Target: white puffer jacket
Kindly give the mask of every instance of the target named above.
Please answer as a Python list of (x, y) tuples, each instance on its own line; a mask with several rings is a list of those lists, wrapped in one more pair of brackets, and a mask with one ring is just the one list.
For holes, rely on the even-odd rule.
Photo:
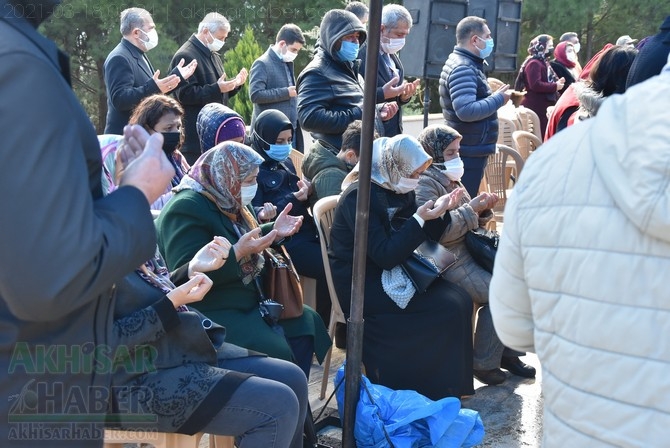
[(504, 344), (515, 349), (536, 352), (541, 362), (544, 399), (544, 447), (667, 447), (670, 430), (670, 66), (666, 66), (664, 73), (604, 102), (596, 117), (560, 132), (530, 157), (505, 211), (505, 222), (490, 289), (490, 306), (497, 332)]

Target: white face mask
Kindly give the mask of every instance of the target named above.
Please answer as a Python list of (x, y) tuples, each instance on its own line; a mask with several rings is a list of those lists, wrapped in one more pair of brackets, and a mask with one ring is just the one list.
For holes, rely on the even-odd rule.
[(581, 48), (580, 43), (575, 43), (577, 44), (573, 44), (573, 46), (575, 53), (579, 53), (580, 49)]
[(154, 29), (153, 29), (148, 32), (143, 31), (145, 30), (139, 29), (147, 38), (149, 40), (143, 41), (145, 40), (140, 39), (144, 45), (145, 47), (145, 51), (149, 51), (157, 46), (158, 42), (158, 35), (156, 30)]
[(419, 179), (414, 179), (403, 177), (401, 177), (396, 185), (396, 192), (403, 194), (407, 193), (416, 189), (419, 183)]
[(380, 42), (381, 49), (386, 53), (390, 54), (394, 54), (401, 50), (405, 45), (405, 38), (389, 38), (389, 42)]
[(245, 206), (251, 203), (255, 196), (258, 188), (258, 183), (255, 184), (241, 187), (241, 206)]
[(283, 62), (289, 63), (294, 61), (296, 58), (298, 54), (291, 51), (287, 48), (285, 53), (281, 55)]
[(462, 159), (459, 157), (457, 157), (444, 162), (443, 165), (445, 169), (440, 171), (444, 174), (452, 181), (460, 181), (464, 173), (464, 165)]
[(575, 53), (573, 52), (569, 52), (565, 54), (568, 61), (572, 62), (576, 62), (577, 61), (577, 57)]
[(212, 42), (207, 44), (207, 46), (210, 51), (217, 52), (222, 48), (225, 43), (225, 40), (221, 40), (214, 37), (212, 33), (208, 31), (212, 39)]

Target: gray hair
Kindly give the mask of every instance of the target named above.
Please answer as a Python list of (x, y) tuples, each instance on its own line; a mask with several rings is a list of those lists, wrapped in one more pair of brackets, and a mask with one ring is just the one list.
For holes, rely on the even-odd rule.
[(147, 10), (140, 8), (133, 7), (123, 10), (120, 15), (120, 31), (123, 36), (127, 36), (136, 28), (142, 28), (144, 25), (146, 16), (151, 17), (150, 13)]
[(458, 24), (456, 30), (456, 35), (457, 41), (459, 45), (466, 43), (469, 38), (474, 34), (478, 34), (484, 32), (484, 26), (487, 25), (487, 21), (481, 17), (473, 16), (469, 16), (462, 19)]
[(198, 25), (198, 33), (200, 33), (206, 28), (212, 33), (219, 31), (221, 28), (228, 32), (230, 31), (230, 24), (228, 20), (222, 15), (216, 12), (209, 12)]
[(396, 4), (388, 4), (383, 7), (382, 12), (381, 24), (388, 28), (392, 29), (396, 28), (399, 24), (401, 22), (411, 28), (413, 24), (413, 20), (410, 13), (404, 6)]
[(355, 14), (359, 19), (363, 19), (365, 15), (369, 15), (369, 8), (363, 3), (359, 1), (353, 1), (348, 3), (344, 9)]

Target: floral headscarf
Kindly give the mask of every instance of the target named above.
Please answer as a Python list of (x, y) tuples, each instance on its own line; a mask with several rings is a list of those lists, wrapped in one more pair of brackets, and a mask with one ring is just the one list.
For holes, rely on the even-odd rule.
[[(400, 194), (397, 185), (401, 177), (408, 177), (418, 169), (428, 167), (432, 162), (432, 157), (425, 152), (417, 139), (409, 135), (400, 134), (390, 138), (384, 137), (375, 140), (373, 144), (372, 153), (371, 181), (384, 188)], [(350, 184), (358, 180), (359, 164), (347, 175), (341, 187), (344, 189)]]
[(220, 103), (209, 103), (202, 108), (197, 117), (196, 128), (202, 151), (205, 152), (224, 141), (240, 137), (245, 137), (245, 124), (241, 117), (236, 111)]
[(547, 77), (549, 82), (556, 82), (558, 78), (551, 66), (548, 59), (548, 55), (546, 53), (547, 45), (550, 40), (553, 40), (552, 36), (545, 34), (541, 34), (532, 39), (527, 50), (529, 55), (522, 65), (521, 70), (523, 70), (529, 60), (536, 59), (543, 62), (547, 68)]
[[(243, 234), (259, 226), (255, 218), (249, 210), (241, 205), (241, 182), (252, 173), (255, 168), (262, 164), (263, 160), (258, 154), (249, 147), (240, 143), (225, 141), (201, 155), (191, 168), (190, 172), (184, 177), (178, 187), (174, 188), (174, 192), (190, 189), (200, 193), (214, 203), (222, 213), (233, 221), (233, 225)], [(249, 283), (261, 272), (264, 263), (263, 257), (257, 254), (253, 254), (239, 261), (245, 285)]]
[(446, 125), (435, 124), (425, 127), (418, 136), (418, 140), (421, 144), (426, 152), (432, 155), (433, 163), (444, 163), (443, 151), (454, 141), (458, 139), (462, 139), (462, 135), (452, 128)]

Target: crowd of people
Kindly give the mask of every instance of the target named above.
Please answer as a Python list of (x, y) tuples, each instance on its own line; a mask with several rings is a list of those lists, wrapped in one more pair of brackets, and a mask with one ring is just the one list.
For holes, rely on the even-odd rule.
[[(346, 316), (350, 310), (363, 106), (368, 9), (361, 1), (324, 13), (312, 61), (296, 77), (293, 62), (307, 41), (296, 24), (281, 25), (274, 43), (249, 67), (229, 78), (219, 55), (232, 28), (224, 15), (209, 12), (172, 58), (169, 75), (162, 77), (146, 55), (159, 41), (151, 13), (139, 7), (120, 12), (120, 41), (103, 64), (109, 109), (104, 134), (97, 137), (71, 89), (67, 57), (35, 30), (59, 2), (46, 2), (37, 17), (2, 12), (0, 23), (1, 80), (4, 134), (7, 147), (27, 149), (3, 153), (0, 186), (19, 195), (6, 204), (1, 222), (0, 324), (0, 369), (10, 373), (0, 384), (2, 414), (100, 414), (100, 421), (57, 421), (48, 425), (51, 432), (86, 427), (88, 437), (65, 437), (50, 446), (99, 446), (104, 425), (132, 429), (235, 436), (237, 447), (303, 447), (303, 426), (311, 420), (306, 387), (314, 357), (320, 363), (333, 343), (326, 330), (331, 303), (312, 206), (323, 197), (338, 195), (328, 256), (337, 297)], [(657, 35), (639, 41), (623, 35), (581, 67), (578, 34), (565, 32), (556, 46), (548, 33), (532, 38), (514, 88), (527, 90), (522, 104), (538, 113), (547, 143), (528, 165), (506, 209), (506, 223), (494, 272), (487, 272), (468, 252), (464, 235), (487, 224), (499, 197), (479, 189), (489, 155), (496, 151), (498, 110), (511, 99), (509, 84), (491, 91), (483, 67), (495, 46), (488, 24), (480, 17), (464, 17), (456, 28), (456, 45), (441, 71), (439, 94), (445, 123), (424, 128), (417, 137), (402, 133), (402, 112), (421, 84), (407, 81), (399, 54), (412, 27), (412, 17), (405, 7), (391, 3), (382, 9), (376, 92), (364, 306), (363, 363), (370, 381), (395, 389), (412, 389), (434, 400), (475, 394), (473, 377), (488, 385), (502, 384), (511, 374), (534, 379), (536, 371), (519, 357), (536, 350), (545, 369), (545, 443), (572, 441), (576, 447), (598, 438), (603, 443), (631, 445), (660, 439), (669, 409), (636, 379), (623, 389), (576, 374), (585, 358), (595, 357), (600, 381), (613, 364), (660, 382), (668, 350), (650, 350), (655, 331), (664, 325), (655, 314), (667, 313), (659, 268), (670, 261), (667, 210), (668, 124), (667, 99), (670, 64), (659, 78), (618, 94), (660, 72), (668, 57), (668, 17)], [(316, 279), (316, 310), (305, 305), (301, 317), (269, 320), (262, 303), (267, 249), (285, 247), (300, 275)], [(400, 266), (427, 240), (453, 252), (457, 261), (422, 292)], [(250, 126), (227, 102), (248, 81), (253, 110)], [(47, 344), (66, 347), (64, 359), (37, 370)], [(618, 403), (616, 421), (599, 417), (589, 401)], [(31, 447), (35, 439), (20, 440), (15, 427), (1, 423), (0, 439)], [(624, 276), (605, 271), (608, 256), (633, 261)], [(639, 418), (639, 412), (654, 421), (653, 429), (615, 423)], [(631, 334), (620, 331), (631, 312), (641, 321)], [(288, 157), (295, 149), (306, 154), (299, 168)], [(26, 115), (40, 124), (38, 133), (24, 125)], [(0, 5), (20, 5), (20, 0), (0, 0)], [(617, 319), (602, 319), (602, 308)], [(303, 129), (314, 141), (302, 141)], [(593, 262), (580, 250), (594, 252)]]

